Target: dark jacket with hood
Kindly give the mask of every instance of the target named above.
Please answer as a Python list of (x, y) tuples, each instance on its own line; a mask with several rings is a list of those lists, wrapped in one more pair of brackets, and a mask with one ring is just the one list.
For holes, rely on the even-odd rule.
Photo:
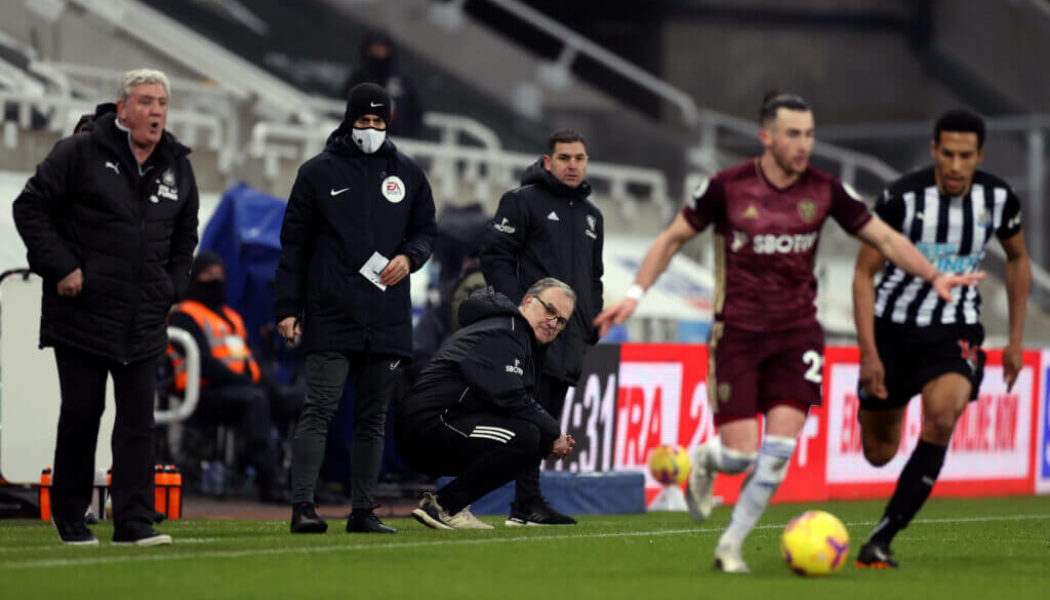
[(536, 380), (535, 360), (538, 349), (532, 328), (513, 302), (489, 287), (473, 293), (460, 307), (460, 319), (466, 325), (450, 337), (424, 370), (410, 393), (399, 408), (400, 427), (407, 431), (425, 429), (467, 414), (482, 412), (530, 421), (540, 429), (542, 447), (547, 448), (560, 436), (559, 424), (535, 400), (534, 392)]
[(543, 374), (574, 385), (582, 371), (582, 361), (586, 346), (597, 342), (598, 334), (592, 323), (603, 306), (602, 274), (603, 220), (600, 210), (587, 199), (592, 189), (586, 180), (574, 189), (564, 185), (542, 166), (542, 159), (529, 167), (522, 176), (522, 186), (506, 193), (501, 199), (481, 253), (481, 265), (487, 283), (516, 302), (520, 302), (528, 288), (542, 277), (554, 277), (571, 286), (577, 295), (574, 312), (565, 331), (557, 337), (546, 352)]
[[(162, 354), (167, 346), (166, 315), (173, 303), (185, 293), (193, 252), (197, 243), (198, 191), (188, 156), (190, 151), (166, 130), (147, 162), (140, 166), (132, 152), (129, 133), (117, 125), (115, 112), (104, 112), (79, 133), (58, 142), (12, 205), (16, 226), (27, 247), (30, 268), (44, 278), (40, 338), (41, 346), (64, 345), (126, 363)], [(60, 297), (56, 283), (79, 267), (83, 275), (82, 291), (76, 297)]]
[(275, 276), (275, 315), (278, 322), (289, 316), (301, 317), (304, 352), (332, 351), (353, 352), (368, 351), (410, 358), (412, 354), (412, 313), (409, 276), (382, 291), (359, 272), (375, 251), (392, 260), (398, 253), (408, 256), (412, 272), (418, 270), (430, 256), (436, 230), (434, 205), (429, 184), (422, 170), (388, 140), (373, 154), (364, 154), (348, 136), (351, 126), (345, 123), (329, 137), (325, 150), (301, 166), (291, 192), (281, 231), (282, 252)]

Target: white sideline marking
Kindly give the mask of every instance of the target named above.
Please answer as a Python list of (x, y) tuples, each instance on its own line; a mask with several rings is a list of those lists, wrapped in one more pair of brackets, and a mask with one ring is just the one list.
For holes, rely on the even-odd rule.
[[(8, 570), (93, 565), (132, 562), (150, 562), (205, 558), (232, 558), (286, 554), (307, 554), (346, 551), (420, 548), (436, 546), (460, 546), (503, 543), (635, 537), (711, 533), (721, 532), (723, 528), (694, 528), (644, 531), (580, 534), (575, 535), (525, 536), (502, 538), (478, 538), (463, 540), (452, 540), (394, 543), (390, 544), (358, 544), (278, 549), (274, 548), (231, 551), (211, 551), (176, 554), (150, 554), (74, 559), (49, 559), (8, 563), (0, 566)], [(930, 519), (914, 520), (912, 524), (931, 524), (1050, 519), (1050, 514), (1035, 515), (1012, 515), (945, 519)], [(874, 526), (875, 521), (847, 522), (847, 526)], [(785, 524), (769, 524), (755, 527), (755, 529), (781, 529)], [(187, 538), (199, 542), (219, 538)], [(176, 537), (174, 541), (176, 547), (184, 540)]]
[[(0, 548), (0, 553), (5, 553), (24, 552), (28, 550), (42, 550), (59, 548), (55, 543), (47, 543), (49, 544), (37, 545), (16, 546), (4, 548)], [(202, 544), (220, 541), (220, 538), (209, 538), (203, 537), (197, 538), (185, 537), (177, 537), (178, 544)], [(100, 538), (100, 545), (107, 545), (107, 540)]]

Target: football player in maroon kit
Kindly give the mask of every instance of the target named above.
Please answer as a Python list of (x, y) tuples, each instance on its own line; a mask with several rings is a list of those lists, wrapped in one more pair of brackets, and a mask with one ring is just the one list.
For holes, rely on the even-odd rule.
[[(820, 405), (823, 374), (824, 336), (816, 317), (814, 263), (820, 230), (829, 215), (846, 231), (873, 246), (908, 273), (927, 281), (947, 301), (953, 286), (974, 284), (982, 274), (956, 275), (940, 274), (908, 239), (871, 214), (863, 202), (834, 177), (808, 165), (814, 142), (814, 117), (806, 101), (795, 95), (770, 93), (764, 99), (760, 113), (760, 139), (765, 149), (761, 156), (721, 172), (696, 188), (692, 201), (656, 239), (648, 251), (625, 299), (602, 312), (595, 321), (602, 335), (632, 314), (643, 296), (682, 245), (712, 223), (715, 227), (716, 277), (714, 320), (709, 338), (708, 393), (718, 433), (695, 449), (687, 496), (690, 515), (699, 523), (708, 517), (713, 507), (712, 490), (716, 473), (749, 473), (729, 523), (715, 550), (715, 568), (734, 573), (749, 572), (740, 552), (745, 538), (757, 522), (786, 473), (810, 406)], [(766, 428), (759, 447), (758, 413), (765, 414)]]

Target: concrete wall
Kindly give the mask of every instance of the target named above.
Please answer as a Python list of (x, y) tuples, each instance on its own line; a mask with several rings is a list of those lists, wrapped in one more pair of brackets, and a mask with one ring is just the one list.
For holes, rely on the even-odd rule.
[(25, 0), (4, 0), (0, 5), (0, 31), (36, 49), (42, 59), (123, 70), (149, 66), (163, 70), (173, 77), (197, 78), (201, 75), (188, 69), (121, 33), (113, 30), (106, 23), (87, 15), (78, 7), (68, 5), (55, 22), (45, 21), (27, 8)]
[(1050, 112), (1050, 77), (1046, 77), (1046, 61), (1050, 54), (1050, 3), (1043, 8), (1028, 0), (1005, 1), (971, 0), (954, 0), (935, 4), (933, 45), (937, 49), (965, 65), (974, 75), (990, 85), (1024, 111)]
[[(527, 50), (506, 42), (502, 37), (466, 17), (461, 28), (450, 32), (435, 26), (428, 16), (428, 7), (433, 3), (429, 0), (408, 0), (362, 3), (351, 0), (324, 0), (354, 18), (373, 27), (385, 30), (400, 44), (422, 54), (449, 72), (469, 81), (483, 91), (513, 107), (523, 101), (516, 96), (521, 84), (535, 82), (537, 70), (544, 63)], [(610, 109), (615, 108), (615, 102), (601, 92), (575, 80), (568, 89), (558, 92), (545, 88), (537, 89), (542, 96), (539, 109), (562, 108), (571, 109), (580, 107)], [(532, 114), (538, 118), (542, 114)]]
[(773, 88), (797, 93), (807, 98), (814, 107), (818, 121), (835, 122), (925, 119), (938, 110), (953, 103), (952, 94), (924, 74), (920, 63), (910, 51), (902, 34), (889, 31), (853, 31), (831, 28), (768, 24), (747, 24), (734, 19), (678, 20), (665, 23), (664, 78), (694, 96), (699, 104), (747, 118), (756, 118), (763, 91)]

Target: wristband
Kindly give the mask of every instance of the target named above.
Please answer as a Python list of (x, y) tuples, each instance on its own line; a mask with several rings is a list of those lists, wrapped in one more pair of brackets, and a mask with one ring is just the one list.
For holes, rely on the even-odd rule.
[(637, 284), (633, 284), (625, 293), (625, 298), (633, 300), (639, 302), (645, 294), (646, 290)]

